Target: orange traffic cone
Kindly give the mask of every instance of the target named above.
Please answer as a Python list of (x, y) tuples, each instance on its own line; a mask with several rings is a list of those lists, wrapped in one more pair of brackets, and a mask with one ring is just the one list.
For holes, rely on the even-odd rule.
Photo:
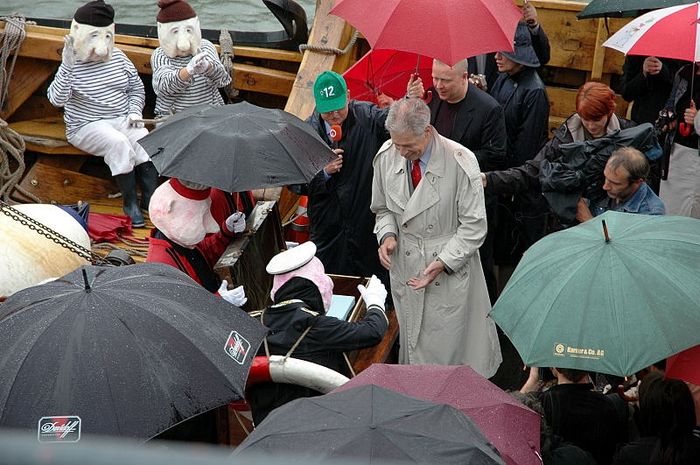
[(299, 243), (300, 244), (309, 240), (309, 220), (307, 213), (308, 197), (303, 195), (299, 197), (299, 201), (293, 221), (288, 225), (287, 234), (287, 240)]

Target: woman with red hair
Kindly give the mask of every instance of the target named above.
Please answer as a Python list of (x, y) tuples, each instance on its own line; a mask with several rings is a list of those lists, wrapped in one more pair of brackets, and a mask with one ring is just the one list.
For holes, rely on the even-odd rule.
[[(520, 166), (501, 171), (494, 171), (480, 174), (485, 189), (498, 194), (529, 196), (538, 197), (537, 201), (531, 198), (529, 204), (536, 205), (537, 211), (525, 212), (532, 217), (549, 215), (546, 201), (542, 198), (539, 179), (540, 167), (543, 160), (555, 161), (559, 156), (559, 147), (564, 144), (595, 139), (608, 135), (618, 130), (635, 126), (634, 122), (618, 117), (614, 112), (616, 108), (615, 93), (607, 85), (597, 82), (588, 82), (579, 88), (576, 98), (576, 111), (553, 133), (553, 137), (543, 146), (535, 157)], [(542, 237), (547, 232), (543, 229), (538, 237)]]

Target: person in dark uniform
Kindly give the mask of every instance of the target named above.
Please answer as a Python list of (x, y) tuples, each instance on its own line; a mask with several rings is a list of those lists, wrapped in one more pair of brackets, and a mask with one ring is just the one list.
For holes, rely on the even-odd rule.
[[(349, 99), (346, 83), (342, 76), (327, 70), (319, 75), (314, 84), (315, 110), (307, 121), (340, 157), (319, 172), (312, 181), (297, 192), (309, 195), (308, 208), (311, 240), (316, 243), (318, 250), (317, 255), (328, 273), (361, 276), (377, 275), (383, 282), (388, 283), (388, 275), (379, 262), (376, 251), (377, 245), (373, 230), (375, 218), (369, 208), (373, 174), (372, 159), (388, 136), (384, 126), (388, 109), (381, 109), (373, 104)], [(340, 139), (334, 141), (330, 134), (334, 126), (339, 126), (341, 130)]]
[[(358, 289), (367, 306), (367, 312), (364, 318), (357, 322), (349, 322), (325, 315), (330, 306), (334, 282), (325, 273), (323, 264), (315, 255), (317, 248), (313, 242), (307, 242), (278, 254), (267, 265), (266, 271), (274, 276), (271, 297), (274, 303), (266, 309), (250, 314), (270, 329), (259, 355), (282, 355), (286, 355), (327, 367), (342, 374), (349, 374), (349, 368), (343, 353), (375, 345), (380, 342), (388, 327), (388, 321), (384, 312), (387, 290), (379, 279), (373, 276), (367, 286), (359, 285)], [(309, 387), (281, 383), (263, 382), (249, 387), (246, 397), (252, 411), (254, 422), (257, 426), (274, 409), (296, 398), (313, 396), (320, 394)]]
[(211, 292), (215, 293), (234, 305), (239, 306), (244, 305), (247, 301), (242, 285), (229, 291), (226, 280), (221, 281), (212, 268), (234, 237), (245, 230), (245, 214), (238, 212), (231, 214), (219, 225), (212, 216), (211, 211), (210, 188), (196, 185), (172, 178), (155, 190), (149, 205), (149, 216), (155, 227), (150, 234), (147, 261), (167, 264), (175, 267), (187, 274), (195, 281)]

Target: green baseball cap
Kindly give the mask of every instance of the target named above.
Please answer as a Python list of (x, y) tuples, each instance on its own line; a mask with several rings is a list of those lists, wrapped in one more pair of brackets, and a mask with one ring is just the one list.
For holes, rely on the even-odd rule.
[(320, 114), (343, 109), (347, 102), (347, 84), (342, 76), (332, 71), (323, 71), (317, 78), (314, 84), (314, 96), (317, 110)]

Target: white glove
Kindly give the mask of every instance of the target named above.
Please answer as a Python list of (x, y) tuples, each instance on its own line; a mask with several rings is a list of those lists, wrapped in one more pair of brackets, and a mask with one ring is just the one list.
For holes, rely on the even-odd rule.
[(187, 72), (192, 76), (199, 74), (203, 74), (209, 70), (211, 64), (207, 58), (206, 52), (200, 52), (192, 58), (186, 66)]
[(228, 285), (227, 280), (223, 280), (219, 289), (218, 293), (221, 297), (232, 305), (240, 307), (244, 305), (247, 301), (244, 289), (242, 285), (230, 290), (226, 289)]
[(358, 285), (357, 288), (366, 304), (367, 308), (373, 305), (379, 306), (383, 312), (387, 295), (387, 291), (382, 281), (373, 274), (366, 288), (364, 285)]
[(228, 230), (234, 233), (240, 233), (244, 231), (246, 227), (246, 218), (244, 213), (240, 212), (236, 212), (231, 215), (226, 219), (225, 223)]
[(129, 127), (139, 128), (143, 128), (144, 127), (144, 123), (138, 120), (142, 120), (143, 118), (141, 114), (134, 113), (130, 113), (127, 117), (127, 122)]
[(64, 46), (62, 52), (62, 63), (65, 69), (71, 72), (73, 68), (76, 61), (75, 51), (74, 49), (73, 42), (74, 40), (72, 36), (66, 35), (64, 38)]

